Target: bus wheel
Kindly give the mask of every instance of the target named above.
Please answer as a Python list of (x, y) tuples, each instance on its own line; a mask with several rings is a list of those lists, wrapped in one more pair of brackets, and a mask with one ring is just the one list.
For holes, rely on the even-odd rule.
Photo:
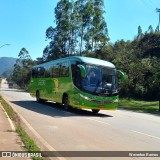
[(65, 110), (69, 110), (69, 100), (67, 95), (64, 95), (63, 98), (62, 102), (64, 106), (64, 108)]
[(95, 115), (96, 114), (101, 110), (97, 109), (92, 109), (92, 111)]
[(41, 102), (39, 90), (38, 92), (37, 90), (36, 95), (36, 100), (39, 104)]

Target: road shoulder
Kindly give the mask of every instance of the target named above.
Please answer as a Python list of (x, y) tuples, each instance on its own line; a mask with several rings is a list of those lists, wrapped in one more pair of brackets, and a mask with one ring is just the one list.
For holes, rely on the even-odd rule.
[[(17, 132), (16, 133), (14, 128), (9, 121), (9, 119), (4, 110), (1, 104), (0, 105), (0, 138), (1, 136), (0, 141), (0, 151), (25, 151), (24, 145), (19, 136)], [(18, 158), (11, 158), (13, 159), (17, 159)], [(23, 159), (21, 158), (20, 158), (19, 159)], [(5, 159), (4, 157), (3, 159)]]

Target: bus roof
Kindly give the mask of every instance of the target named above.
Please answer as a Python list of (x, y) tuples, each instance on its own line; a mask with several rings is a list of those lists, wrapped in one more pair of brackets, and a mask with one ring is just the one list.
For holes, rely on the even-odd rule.
[(71, 57), (67, 57), (55, 60), (48, 62), (38, 65), (37, 65), (33, 67), (43, 66), (45, 63), (45, 65), (48, 64), (48, 65), (54, 62), (54, 63), (58, 63), (63, 62), (67, 60), (77, 60), (85, 63), (98, 65), (105, 66), (112, 68), (115, 68), (114, 64), (113, 64), (110, 62), (99, 59), (88, 57), (74, 56), (69, 56)]

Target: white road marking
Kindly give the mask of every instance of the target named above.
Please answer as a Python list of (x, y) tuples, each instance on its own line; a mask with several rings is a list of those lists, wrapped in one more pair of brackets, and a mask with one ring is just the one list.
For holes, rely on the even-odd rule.
[(99, 123), (107, 125), (111, 125), (109, 123), (103, 122), (95, 119), (89, 118), (85, 118), (87, 119), (98, 122)]
[(153, 138), (160, 140), (160, 137), (153, 136), (142, 132), (131, 130), (133, 132), (147, 136)]

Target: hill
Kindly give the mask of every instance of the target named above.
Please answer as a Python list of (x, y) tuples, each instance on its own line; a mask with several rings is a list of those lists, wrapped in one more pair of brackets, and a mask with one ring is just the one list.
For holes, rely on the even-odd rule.
[(12, 70), (14, 66), (14, 64), (15, 64), (17, 59), (16, 58), (8, 57), (0, 57), (0, 76), (5, 72), (9, 70)]

